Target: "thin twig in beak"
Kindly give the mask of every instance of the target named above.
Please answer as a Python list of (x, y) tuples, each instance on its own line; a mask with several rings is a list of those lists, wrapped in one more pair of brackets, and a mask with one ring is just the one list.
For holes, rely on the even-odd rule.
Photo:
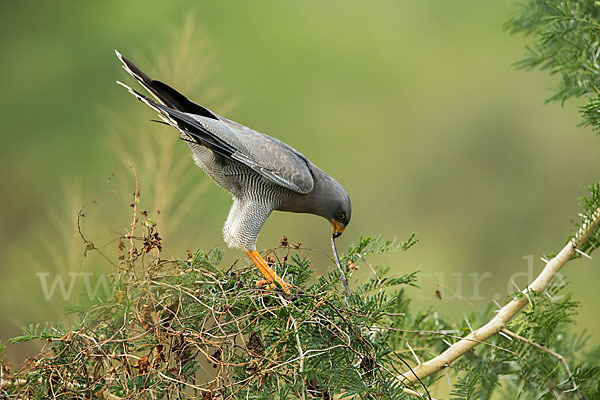
[(341, 282), (345, 290), (344, 299), (345, 304), (349, 309), (348, 296), (348, 288), (346, 278), (341, 265), (339, 259), (335, 243), (335, 238), (333, 235), (331, 239), (333, 253), (335, 258), (336, 264), (340, 272)]

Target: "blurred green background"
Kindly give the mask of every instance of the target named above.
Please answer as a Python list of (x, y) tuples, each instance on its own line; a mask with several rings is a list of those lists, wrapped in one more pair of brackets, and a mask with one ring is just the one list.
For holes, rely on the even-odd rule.
[[(502, 29), (516, 2), (452, 1), (327, 1), (127, 2), (107, 1), (0, 2), (2, 145), (0, 149), (0, 268), (0, 341), (20, 334), (22, 326), (41, 321), (61, 322), (65, 300), (57, 293), (46, 301), (38, 273), (48, 273), (49, 284), (60, 273), (68, 283), (70, 272), (110, 273), (112, 267), (98, 254), (83, 255), (84, 245), (76, 230), (76, 213), (85, 203), (112, 192), (86, 208), (82, 228), (87, 236), (110, 253), (118, 233), (126, 230), (130, 220), (129, 197), (134, 185), (125, 160), (133, 162), (140, 181), (142, 204), (158, 222), (168, 254), (184, 258), (186, 249), (222, 247), (221, 229), (230, 205), (230, 196), (193, 165), (188, 149), (173, 129), (149, 122), (155, 115), (114, 83), (117, 79), (133, 84), (112, 52), (116, 48), (155, 78), (164, 80), (218, 113), (287, 142), (339, 180), (349, 191), (353, 204), (352, 223), (337, 243), (342, 250), (362, 233), (404, 239), (415, 230), (422, 241), (410, 251), (370, 260), (373, 264), (388, 264), (396, 274), (421, 270), (421, 289), (411, 290), (415, 307), (433, 307), (458, 319), (512, 293), (511, 276), (521, 289), (527, 283), (528, 255), (533, 262), (532, 273), (542, 269), (541, 257), (562, 247), (579, 210), (577, 198), (585, 194), (582, 185), (598, 181), (600, 143), (592, 133), (578, 126), (577, 103), (543, 105), (554, 80), (545, 73), (518, 71), (511, 65), (523, 55), (526, 38), (511, 36)], [(308, 252), (323, 269), (333, 265), (328, 261), (330, 226), (319, 217), (274, 213), (261, 232), (258, 248), (276, 247), (281, 235), (326, 253)], [(577, 328), (598, 329), (597, 261), (579, 260), (562, 271), (582, 305)], [(9, 346), (6, 360), (17, 363), (34, 353), (36, 344)], [(226, 264), (242, 257), (243, 253), (233, 249), (226, 252)], [(363, 265), (353, 279), (369, 275)], [(442, 301), (432, 296), (439, 287)]]

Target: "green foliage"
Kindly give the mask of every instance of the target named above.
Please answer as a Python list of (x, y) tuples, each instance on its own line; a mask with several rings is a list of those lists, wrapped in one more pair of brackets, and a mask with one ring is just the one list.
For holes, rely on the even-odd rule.
[(397, 240), (384, 240), (381, 235), (376, 238), (366, 237), (361, 235), (357, 244), (354, 244), (349, 247), (348, 255), (354, 262), (357, 257), (363, 257), (367, 255), (374, 255), (387, 253), (397, 251), (406, 251), (419, 241), (415, 238), (417, 233), (412, 233), (406, 241), (402, 242), (397, 242)]
[[(24, 329), (24, 334), (9, 341), (14, 344), (37, 339), (47, 343), (41, 353), (16, 372), (4, 374), (1, 398), (57, 398), (116, 399), (120, 398), (287, 399), (313, 398), (400, 399), (420, 391), (425, 399), (440, 377), (431, 376), (416, 383), (407, 383), (402, 377), (418, 363), (433, 358), (494, 315), (492, 309), (466, 316), (464, 320), (453, 324), (432, 309), (414, 310), (405, 289), (415, 286), (416, 272), (392, 278), (387, 267), (372, 267), (365, 257), (409, 249), (415, 244), (414, 233), (404, 243), (363, 236), (340, 259), (349, 268), (368, 265), (374, 273), (354, 287), (346, 308), (340, 289), (339, 272), (333, 265), (328, 274), (314, 278), (312, 261), (304, 255), (304, 248), (283, 241), (278, 248), (266, 250), (266, 256), (295, 288), (289, 296), (278, 289), (257, 289), (255, 268), (248, 266), (223, 267), (223, 251), (189, 253), (186, 259), (163, 259), (157, 225), (142, 212), (141, 237), (125, 233), (117, 243), (119, 254), (109, 291), (91, 300), (84, 294), (80, 303), (69, 306), (67, 312), (80, 316), (69, 328), (32, 325)], [(589, 351), (585, 335), (573, 336), (569, 332), (578, 304), (563, 293), (564, 285), (556, 285), (543, 294), (530, 293), (531, 306), (506, 326), (523, 340), (496, 336), (467, 353), (449, 368), (456, 381), (451, 392), (452, 399), (503, 397), (560, 397), (574, 387), (585, 396), (597, 393), (600, 371), (597, 361), (600, 347)], [(568, 355), (571, 375), (551, 352)], [(85, 247), (94, 251), (99, 251), (84, 238)], [(542, 344), (547, 352), (531, 344)]]
[(51, 328), (46, 324), (40, 331), (40, 323), (34, 324), (36, 325), (31, 324), (27, 327), (23, 327), (23, 335), (10, 339), (9, 343), (13, 344), (26, 342), (37, 339), (44, 340), (49, 340), (62, 336), (56, 332), (58, 332), (57, 328)]
[[(599, 62), (600, 52), (600, 2), (589, 0), (529, 0), (520, 4), (515, 13), (506, 26), (513, 33), (525, 33), (534, 37), (534, 44), (527, 47), (527, 56), (516, 65), (523, 68), (539, 68), (561, 76), (561, 80), (548, 101), (558, 100), (564, 103), (569, 98), (585, 97), (588, 101), (581, 109), (583, 119), (582, 124), (593, 128), (596, 132), (600, 132), (600, 66)], [(591, 194), (582, 200), (584, 210), (579, 221), (575, 225), (575, 231), (572, 237), (576, 242), (580, 240), (578, 236), (579, 229), (588, 225), (600, 211), (599, 183), (587, 187)], [(586, 238), (580, 249), (584, 252), (591, 252), (600, 244), (597, 231), (590, 238)]]
[[(33, 362), (11, 377), (11, 382), (21, 382), (5, 388), (7, 398), (45, 398), (51, 394), (53, 398), (107, 398), (108, 395), (127, 398), (195, 398), (201, 394), (205, 398), (245, 398), (249, 392), (256, 399), (301, 398), (307, 394), (324, 398), (339, 394), (358, 399), (384, 398), (397, 399), (404, 397), (404, 385), (396, 378), (394, 349), (388, 344), (389, 332), (380, 331), (390, 320), (388, 314), (397, 308), (398, 295), (384, 290), (403, 285), (414, 285), (415, 273), (399, 277), (370, 278), (354, 291), (350, 300), (351, 308), (346, 308), (338, 291), (339, 273), (336, 269), (314, 280), (310, 260), (303, 256), (301, 247), (282, 243), (281, 248), (269, 250), (269, 255), (281, 260), (278, 267), (296, 290), (289, 296), (280, 291), (255, 288), (255, 270), (246, 266), (226, 269), (220, 265), (223, 253), (218, 249), (190, 254), (186, 260), (165, 260), (160, 258), (160, 246), (155, 225), (145, 215), (142, 238), (124, 235), (119, 243), (119, 271), (111, 276), (113, 291), (90, 302), (88, 296), (82, 296), (82, 302), (69, 307), (67, 311), (79, 313), (79, 319), (69, 329), (29, 327), (10, 343), (39, 339), (47, 341), (46, 348)], [(399, 243), (364, 237), (341, 260), (346, 265), (353, 258), (407, 249), (415, 243), (413, 234), (407, 242)]]
[(600, 112), (599, 83), (600, 68), (598, 59), (600, 55), (600, 44), (598, 32), (600, 25), (600, 8), (594, 0), (530, 0), (520, 4), (514, 15), (507, 24), (507, 28), (514, 33), (519, 32), (534, 36), (534, 43), (526, 48), (527, 56), (516, 65), (522, 68), (539, 68), (561, 76), (561, 79), (548, 101), (557, 100), (563, 102), (572, 97), (588, 97), (588, 102), (582, 109), (584, 124), (592, 126), (597, 132), (600, 128), (598, 113)]
[(587, 253), (591, 253), (600, 246), (600, 232), (596, 229), (592, 231), (589, 237), (581, 238), (579, 232), (586, 230), (598, 214), (600, 214), (600, 182), (587, 187), (589, 192), (588, 196), (581, 198), (580, 202), (583, 210), (580, 214), (580, 219), (575, 225), (575, 234), (574, 232), (571, 238), (577, 242), (581, 241), (580, 250)]
[(595, 131), (600, 131), (600, 98), (596, 97), (589, 100), (587, 104), (583, 106), (581, 110), (583, 115), (583, 124), (587, 126), (591, 126)]
[(479, 391), (479, 383), (481, 376), (481, 369), (477, 369), (473, 374), (469, 374), (465, 377), (460, 378), (458, 382), (455, 384), (453, 389), (451, 393), (452, 397), (452, 400), (459, 400), (476, 398), (480, 398)]

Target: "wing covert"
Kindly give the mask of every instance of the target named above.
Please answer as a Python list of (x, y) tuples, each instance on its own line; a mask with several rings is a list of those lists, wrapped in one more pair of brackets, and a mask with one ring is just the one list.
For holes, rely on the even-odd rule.
[(236, 149), (231, 158), (243, 163), (274, 183), (299, 193), (307, 193), (312, 191), (314, 184), (313, 177), (306, 158), (290, 146), (276, 139), (242, 125), (221, 117), (217, 120), (194, 115), (195, 119), (206, 129)]

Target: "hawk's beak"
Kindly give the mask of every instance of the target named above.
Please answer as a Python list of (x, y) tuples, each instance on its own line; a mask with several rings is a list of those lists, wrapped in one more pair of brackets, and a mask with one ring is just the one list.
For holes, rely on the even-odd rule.
[(340, 236), (344, 231), (346, 227), (333, 219), (331, 221), (333, 232), (332, 236), (334, 239)]

